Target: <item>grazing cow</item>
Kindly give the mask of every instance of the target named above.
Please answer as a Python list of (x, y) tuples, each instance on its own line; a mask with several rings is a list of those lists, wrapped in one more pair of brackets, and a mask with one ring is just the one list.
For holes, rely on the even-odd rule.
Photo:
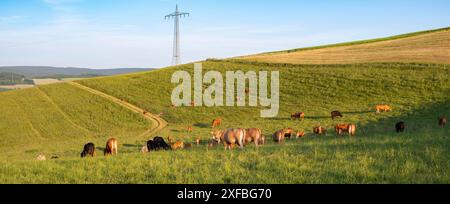
[(39, 161), (45, 161), (46, 160), (46, 156), (44, 155), (38, 155), (38, 157), (36, 159)]
[(284, 128), (286, 129), (279, 130), (272, 135), (273, 137), (273, 141), (279, 143), (283, 142), (285, 138), (285, 137), (289, 137), (290, 139), (290, 135), (291, 136), (293, 132), (292, 128)]
[(172, 149), (171, 148), (171, 146), (166, 143), (162, 137), (156, 136), (153, 140), (149, 140), (147, 143), (148, 151), (168, 150)]
[(149, 151), (148, 147), (149, 146), (145, 145), (141, 148), (141, 153), (148, 153)]
[(340, 124), (335, 126), (335, 131), (337, 135), (342, 135), (343, 133), (347, 133), (352, 136), (355, 136), (356, 132), (356, 125), (354, 124)]
[(300, 131), (296, 133), (296, 138), (301, 138), (305, 136), (305, 133), (304, 132), (300, 132)]
[(286, 128), (285, 130), (284, 137), (290, 139), (291, 139), (293, 133), (293, 129), (291, 128)]
[(104, 153), (105, 157), (107, 155), (117, 155), (118, 153), (118, 143), (116, 139), (114, 138), (112, 138), (108, 140), (106, 144), (106, 148), (105, 148)]
[(447, 122), (447, 118), (445, 116), (441, 116), (443, 117), (439, 118), (439, 126), (442, 128), (444, 128)]
[(326, 129), (320, 126), (316, 127), (314, 127), (313, 130), (314, 133), (319, 135), (324, 134), (326, 134)]
[(174, 143), (171, 145), (172, 150), (176, 150), (183, 149), (184, 147), (184, 143), (182, 141), (178, 141)]
[(94, 157), (95, 155), (95, 145), (93, 143), (89, 143), (85, 145), (84, 146), (83, 150), (81, 154), (81, 158), (83, 158), (87, 156), (89, 156)]
[(238, 145), (240, 149), (244, 149), (244, 141), (246, 133), (247, 132), (243, 129), (239, 128), (235, 129), (232, 128), (224, 131), (214, 131), (213, 134), (213, 139), (217, 141), (218, 142), (222, 141), (226, 149), (232, 150), (234, 147), (234, 145)]
[(342, 118), (344, 116), (340, 113), (342, 112), (336, 111), (332, 111), (331, 114), (332, 120), (333, 120), (338, 117)]
[(292, 113), (291, 115), (291, 119), (301, 119), (299, 120), (303, 121), (305, 117), (305, 113), (303, 112), (300, 112), (296, 113)]
[(392, 108), (388, 105), (376, 105), (375, 110), (376, 108), (376, 113), (380, 113), (382, 111), (387, 112), (392, 111)]
[(264, 140), (265, 140), (263, 135), (262, 134), (261, 130), (257, 128), (248, 128), (250, 129), (246, 129), (245, 142), (245, 143), (249, 143), (254, 142), (254, 143), (256, 146), (257, 147), (264, 144)]
[(349, 126), (348, 124), (340, 124), (335, 126), (335, 131), (337, 135), (341, 135), (346, 132), (348, 132)]
[(396, 127), (396, 132), (399, 133), (404, 132), (406, 128), (406, 126), (405, 122), (398, 122), (395, 127)]
[(212, 128), (215, 128), (221, 125), (222, 121), (222, 119), (220, 118), (216, 118), (218, 119), (214, 119), (212, 123)]

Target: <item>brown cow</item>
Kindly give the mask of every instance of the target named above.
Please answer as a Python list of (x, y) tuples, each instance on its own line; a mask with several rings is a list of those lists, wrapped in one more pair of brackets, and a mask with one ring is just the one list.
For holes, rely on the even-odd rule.
[(336, 125), (335, 128), (336, 134), (341, 135), (344, 133), (347, 133), (352, 136), (355, 136), (356, 132), (356, 125), (354, 124), (338, 124), (340, 125)]
[(301, 119), (299, 120), (303, 121), (305, 117), (305, 113), (303, 112), (300, 112), (296, 113), (292, 113), (291, 115), (291, 119)]
[(105, 157), (107, 155), (117, 155), (118, 153), (118, 143), (116, 139), (114, 138), (112, 138), (108, 140), (106, 144), (106, 148), (105, 148), (104, 153)]
[(345, 132), (348, 132), (349, 126), (348, 124), (340, 124), (335, 126), (335, 131), (337, 135), (341, 135)]
[(227, 149), (232, 150), (234, 147), (234, 145), (238, 145), (242, 150), (244, 147), (244, 141), (246, 133), (247, 132), (243, 129), (239, 128), (235, 129), (232, 128), (224, 131), (214, 131), (213, 134), (213, 139), (219, 142), (221, 141), (224, 145), (226, 150)]
[(276, 142), (280, 143), (284, 141), (285, 137), (289, 137), (290, 139), (290, 135), (291, 135), (293, 131), (292, 128), (284, 128), (286, 129), (279, 130), (273, 134), (273, 141)]
[(182, 141), (178, 141), (174, 143), (171, 145), (172, 150), (176, 150), (183, 149), (184, 147), (184, 143)]
[(439, 126), (442, 128), (444, 128), (447, 122), (447, 118), (445, 116), (441, 116), (443, 117), (439, 118)]
[(216, 118), (218, 119), (214, 119), (212, 123), (212, 128), (215, 128), (221, 125), (222, 121), (222, 119), (220, 118)]
[(314, 127), (313, 130), (314, 133), (319, 135), (324, 134), (326, 134), (326, 129), (320, 126), (316, 127)]
[(305, 134), (302, 130), (302, 132), (298, 131), (296, 134), (296, 138), (301, 138), (305, 136)]
[(263, 145), (265, 142), (264, 136), (262, 134), (261, 130), (257, 128), (248, 128), (250, 129), (246, 129), (245, 142), (245, 143), (249, 143), (254, 142), (257, 148), (259, 145)]
[(388, 112), (392, 111), (392, 108), (388, 105), (376, 105), (375, 110), (376, 108), (376, 113), (380, 113), (381, 111)]

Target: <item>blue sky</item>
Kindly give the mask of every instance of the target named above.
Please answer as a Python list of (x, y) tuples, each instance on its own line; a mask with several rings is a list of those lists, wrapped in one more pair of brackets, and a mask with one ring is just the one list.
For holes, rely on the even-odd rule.
[(164, 20), (164, 16), (175, 10), (175, 4), (179, 4), (181, 10), (192, 13), (190, 17), (181, 20), (181, 34), (182, 62), (196, 61), (212, 57), (221, 58), (263, 52), (387, 36), (404, 33), (450, 26), (450, 1), (446, 0), (318, 0), (314, 1), (298, 0), (112, 0), (0, 0), (0, 66), (25, 65), (70, 66), (98, 68), (139, 67), (162, 67), (170, 65), (172, 56), (173, 22)]

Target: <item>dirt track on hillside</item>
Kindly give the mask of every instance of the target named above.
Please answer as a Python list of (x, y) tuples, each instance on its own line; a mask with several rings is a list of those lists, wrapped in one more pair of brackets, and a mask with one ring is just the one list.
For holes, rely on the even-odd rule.
[(163, 119), (153, 114), (148, 112), (143, 109), (136, 106), (125, 101), (97, 90), (91, 88), (75, 82), (66, 82), (68, 83), (79, 88), (89, 92), (96, 95), (100, 96), (117, 104), (121, 105), (121, 106), (141, 115), (152, 123), (152, 127), (140, 135), (140, 137), (143, 137), (150, 136), (155, 133), (158, 132), (166, 127), (168, 123)]

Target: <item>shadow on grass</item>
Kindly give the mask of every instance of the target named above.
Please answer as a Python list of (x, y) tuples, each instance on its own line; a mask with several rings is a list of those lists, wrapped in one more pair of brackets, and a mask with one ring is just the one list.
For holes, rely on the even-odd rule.
[(205, 123), (198, 123), (194, 124), (195, 127), (204, 128), (210, 128), (211, 126), (209, 124)]

